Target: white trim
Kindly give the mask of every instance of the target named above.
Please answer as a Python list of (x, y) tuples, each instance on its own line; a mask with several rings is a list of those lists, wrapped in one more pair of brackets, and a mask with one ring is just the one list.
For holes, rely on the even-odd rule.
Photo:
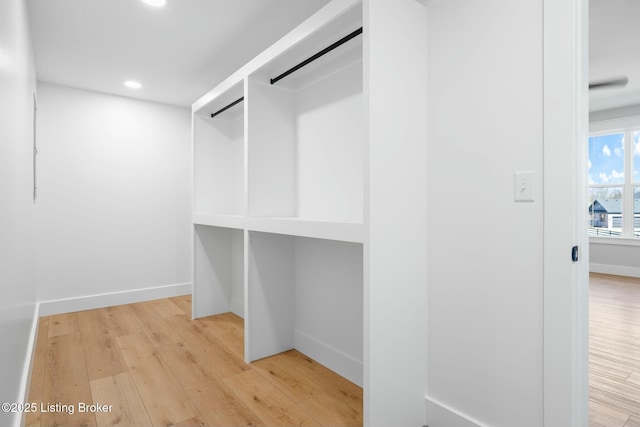
[(590, 184), (589, 187), (592, 188), (621, 188), (626, 184), (622, 183), (613, 183), (611, 184)]
[(597, 273), (608, 274), (620, 276), (640, 278), (640, 268), (636, 267), (623, 266), (617, 265), (613, 265), (594, 263), (590, 263), (589, 266), (590, 268), (590, 272)]
[(213, 226), (226, 228), (243, 229), (245, 228), (245, 223), (246, 217), (243, 215), (193, 215), (193, 224), (198, 225)]
[(71, 298), (46, 301), (40, 301), (40, 316), (47, 316), (59, 314), (113, 306), (147, 301), (156, 299), (167, 298), (191, 294), (191, 283), (185, 283), (183, 284), (178, 284), (144, 288), (132, 290), (92, 295)]
[(622, 132), (627, 129), (636, 130), (640, 125), (640, 115), (634, 115), (632, 116), (622, 117), (605, 119), (591, 122), (589, 126), (589, 130), (590, 134), (596, 135)]
[[(543, 349), (543, 423), (544, 427), (567, 426), (586, 426), (588, 422), (588, 259), (589, 248), (586, 221), (582, 221), (587, 200), (587, 189), (588, 77), (588, 0), (561, 2), (554, 0), (543, 0), (543, 150), (544, 154), (543, 241), (543, 322), (544, 326)], [(579, 245), (581, 256), (578, 262), (570, 261), (573, 245)]]
[(325, 239), (349, 242), (360, 243), (364, 242), (364, 227), (363, 223), (357, 223), (326, 221), (306, 219), (298, 217), (286, 217), (282, 218), (266, 217), (247, 217), (246, 222), (246, 228), (250, 231), (255, 231), (305, 237)]
[(479, 422), (466, 415), (461, 413), (446, 405), (426, 395), (425, 400), (426, 421), (427, 425), (436, 427), (440, 426), (455, 427), (485, 427), (486, 425)]
[[(35, 348), (39, 325), (40, 309), (40, 304), (36, 302), (35, 306), (31, 329), (29, 336), (28, 344), (18, 395), (18, 402), (28, 402), (29, 387), (30, 383), (33, 365), (33, 361), (35, 357)], [(14, 416), (13, 426), (16, 427), (24, 426), (26, 422), (26, 416), (17, 412)]]
[(621, 246), (640, 246), (640, 238), (609, 237), (591, 236), (589, 238), (589, 243), (592, 244), (618, 245)]
[(296, 329), (294, 332), (294, 348), (332, 370), (345, 378), (361, 387), (363, 386), (363, 375), (364, 371), (363, 362), (307, 334)]

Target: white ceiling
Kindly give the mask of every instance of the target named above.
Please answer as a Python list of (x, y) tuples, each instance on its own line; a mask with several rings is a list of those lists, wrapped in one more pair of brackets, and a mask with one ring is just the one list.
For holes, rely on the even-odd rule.
[[(178, 105), (189, 105), (214, 86), (328, 2), (330, 0), (170, 0), (166, 8), (154, 9), (137, 0), (28, 0), (28, 4), (39, 80), (87, 89)], [(630, 81), (625, 88), (595, 90), (590, 92), (590, 110), (595, 111), (640, 103), (640, 0), (590, 0), (590, 81), (626, 76)], [(122, 86), (125, 79), (138, 79), (144, 86), (135, 92)]]
[[(42, 81), (177, 105), (190, 105), (225, 78), (327, 3), (330, 0), (168, 0), (167, 7), (160, 9), (150, 7), (137, 0), (27, 0), (34, 47), (38, 79)], [(135, 91), (123, 86), (123, 82), (128, 79), (141, 81), (143, 88)]]
[(594, 90), (590, 92), (590, 110), (595, 111), (631, 105), (640, 104), (640, 0), (590, 0), (590, 36), (589, 45), (590, 81), (604, 80), (624, 76), (628, 76), (629, 82), (625, 88), (617, 88)]

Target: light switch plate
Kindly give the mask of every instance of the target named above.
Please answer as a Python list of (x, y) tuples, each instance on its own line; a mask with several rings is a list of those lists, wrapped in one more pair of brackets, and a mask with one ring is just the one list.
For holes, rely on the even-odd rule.
[(534, 202), (533, 191), (533, 185), (535, 173), (534, 171), (517, 171), (514, 176), (514, 198), (515, 202)]

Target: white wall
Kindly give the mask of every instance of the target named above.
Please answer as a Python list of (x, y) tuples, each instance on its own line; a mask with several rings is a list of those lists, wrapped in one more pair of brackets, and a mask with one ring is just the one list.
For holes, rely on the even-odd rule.
[(604, 239), (590, 238), (589, 251), (590, 271), (594, 272), (632, 277), (640, 277), (640, 241), (636, 242), (628, 242), (623, 243), (615, 242), (614, 239)]
[(427, 8), (414, 0), (365, 0), (364, 63), (365, 104), (368, 108), (368, 161), (365, 167), (368, 177), (365, 181), (365, 221), (371, 230), (365, 244), (365, 273), (364, 304), (365, 325), (364, 337), (365, 387), (365, 426), (420, 426), (424, 424), (424, 401), (427, 373), (427, 187)]
[[(428, 203), (429, 207), (428, 250), (428, 341), (427, 424), (433, 427), (483, 425), (498, 427), (543, 425), (543, 236), (542, 171), (543, 164), (542, 55), (542, 2), (537, 0), (501, 1), (450, 0), (445, 2), (433, 2), (428, 6), (429, 70)], [(533, 203), (514, 203), (514, 175), (515, 171), (535, 171)]]
[[(21, 378), (27, 359), (31, 328), (35, 310), (36, 288), (34, 261), (34, 238), (33, 227), (34, 209), (32, 200), (33, 96), (35, 89), (35, 72), (25, 2), (20, 0), (3, 0), (0, 5), (0, 287), (2, 294), (0, 301), (0, 335), (3, 341), (0, 351), (0, 402), (22, 402), (21, 389), (26, 379)], [(19, 420), (13, 414), (0, 412), (0, 425), (8, 425)]]
[(187, 283), (191, 281), (190, 248), (190, 114), (189, 109), (136, 100), (39, 82), (39, 109), (38, 124), (39, 146), (37, 225), (37, 265), (38, 299), (44, 301), (129, 291), (146, 288)]

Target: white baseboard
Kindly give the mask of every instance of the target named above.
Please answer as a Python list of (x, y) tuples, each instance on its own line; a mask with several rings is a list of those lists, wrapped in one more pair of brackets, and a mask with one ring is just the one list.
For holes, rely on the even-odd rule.
[(242, 299), (232, 298), (230, 304), (230, 311), (240, 317), (244, 319), (244, 302)]
[(182, 284), (169, 285), (110, 293), (93, 295), (64, 299), (45, 301), (40, 301), (40, 316), (45, 316), (100, 308), (146, 301), (157, 299), (166, 298), (191, 294), (192, 291), (190, 283)]
[(640, 278), (640, 268), (636, 267), (621, 266), (604, 264), (591, 263), (589, 264), (590, 272), (623, 276), (630, 277)]
[(363, 386), (363, 362), (358, 360), (347, 354), (299, 330), (294, 330), (294, 347), (302, 353), (308, 356), (352, 382), (361, 387)]
[(426, 425), (430, 427), (486, 427), (485, 425), (441, 403), (434, 399), (427, 396), (425, 398), (426, 418)]
[[(19, 398), (18, 402), (28, 402), (29, 387), (35, 354), (36, 343), (39, 325), (39, 303), (36, 303), (35, 305), (28, 345), (21, 378), (20, 388), (18, 394)], [(26, 421), (26, 416), (19, 412), (15, 414), (13, 426), (16, 427), (24, 426)]]

